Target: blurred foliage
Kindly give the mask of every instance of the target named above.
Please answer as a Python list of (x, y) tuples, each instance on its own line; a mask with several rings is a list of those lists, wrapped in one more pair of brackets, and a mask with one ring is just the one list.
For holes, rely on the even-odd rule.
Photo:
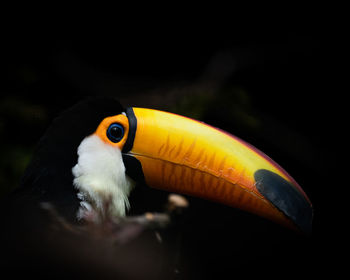
[(170, 110), (172, 110), (178, 114), (186, 116), (195, 119), (201, 119), (205, 113), (205, 111), (209, 103), (210, 104), (213, 100), (213, 96), (210, 92), (206, 92), (205, 91), (198, 93), (194, 93), (185, 95), (174, 104)]
[(2, 156), (0, 162), (0, 183), (1, 187), (0, 191), (1, 191), (0, 195), (4, 194), (15, 188), (19, 184), (19, 180), (25, 169), (30, 160), (33, 151), (34, 150), (17, 145), (16, 146), (12, 146), (4, 148), (5, 147), (1, 147), (1, 151)]
[(16, 119), (20, 122), (23, 122), (23, 125), (28, 125), (33, 124), (40, 123), (46, 120), (47, 116), (44, 108), (38, 104), (34, 104), (22, 97), (10, 96), (5, 96), (0, 99), (0, 109), (1, 117), (13, 120)]
[(1, 155), (0, 160), (0, 196), (19, 185), (20, 178), (29, 162), (34, 149), (35, 143), (37, 140), (38, 131), (44, 127), (47, 121), (47, 114), (44, 107), (29, 101), (22, 97), (14, 96), (6, 96), (0, 98), (0, 137), (1, 141), (0, 150)]
[(254, 110), (251, 98), (248, 92), (242, 88), (233, 86), (223, 89), (218, 92), (211, 92), (203, 90), (186, 95), (175, 104), (172, 109), (179, 114), (187, 116), (199, 120), (212, 117), (214, 116), (223, 120), (227, 120), (231, 123), (235, 123), (236, 125), (246, 129), (258, 129), (260, 125), (259, 119), (254, 111)]

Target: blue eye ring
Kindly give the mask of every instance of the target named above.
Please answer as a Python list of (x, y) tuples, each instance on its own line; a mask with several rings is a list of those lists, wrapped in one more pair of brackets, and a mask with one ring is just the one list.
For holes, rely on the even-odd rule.
[(110, 125), (107, 130), (107, 133), (106, 133), (109, 140), (115, 143), (117, 143), (121, 141), (123, 139), (125, 130), (124, 131), (124, 127), (120, 124), (118, 123), (114, 123)]

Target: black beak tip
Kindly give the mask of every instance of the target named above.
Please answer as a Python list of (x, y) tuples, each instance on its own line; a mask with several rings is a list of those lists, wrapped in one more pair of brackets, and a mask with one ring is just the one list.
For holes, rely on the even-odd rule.
[(307, 235), (311, 235), (312, 229), (313, 210), (312, 206), (303, 194), (291, 183), (275, 173), (265, 169), (260, 169), (255, 172), (254, 177), (256, 182), (256, 186), (259, 192), (294, 223), (301, 231)]

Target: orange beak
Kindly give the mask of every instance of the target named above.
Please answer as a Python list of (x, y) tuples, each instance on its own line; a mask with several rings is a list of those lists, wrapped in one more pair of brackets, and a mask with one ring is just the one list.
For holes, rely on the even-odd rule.
[(123, 149), (124, 158), (133, 157), (137, 159), (140, 164), (145, 182), (151, 187), (194, 196), (212, 200), (256, 214), (293, 229), (308, 233), (310, 233), (313, 213), (311, 202), (296, 181), (276, 163), (260, 151), (242, 140), (225, 132), (200, 122), (181, 116), (156, 110), (137, 108), (128, 108), (127, 115), (129, 122), (129, 138), (127, 142), (128, 149)]

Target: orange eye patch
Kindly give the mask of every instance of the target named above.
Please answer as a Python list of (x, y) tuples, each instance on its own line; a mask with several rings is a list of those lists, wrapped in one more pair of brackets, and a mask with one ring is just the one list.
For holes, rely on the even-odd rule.
[(123, 114), (119, 114), (119, 115), (108, 117), (103, 120), (98, 127), (95, 133), (100, 139), (109, 144), (118, 147), (121, 151), (126, 141), (129, 130), (129, 122), (127, 117)]

